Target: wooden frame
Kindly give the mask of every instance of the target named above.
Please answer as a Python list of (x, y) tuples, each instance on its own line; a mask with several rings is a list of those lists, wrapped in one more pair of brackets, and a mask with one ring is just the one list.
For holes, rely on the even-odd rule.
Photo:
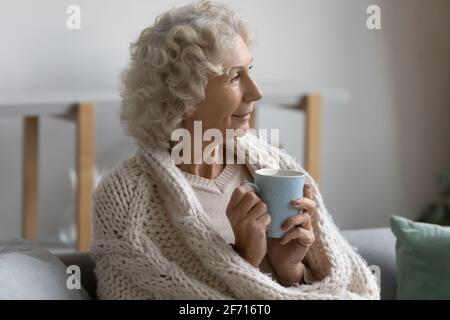
[(39, 123), (39, 118), (36, 116), (30, 116), (23, 119), (23, 144), (22, 169), (23, 173), (22, 180), (22, 233), (25, 239), (33, 240), (33, 241), (37, 240), (38, 220), (38, 209), (39, 205), (38, 200), (38, 183), (39, 179), (38, 174), (39, 147), (38, 143)]
[(321, 130), (322, 98), (320, 94), (308, 94), (302, 98), (299, 107), (301, 111), (305, 112), (306, 119), (305, 124), (305, 137), (306, 141), (305, 148), (305, 168), (318, 184), (320, 180), (320, 163)]
[(91, 200), (94, 184), (94, 174), (93, 169), (95, 161), (95, 123), (94, 104), (92, 103), (84, 102), (79, 104), (76, 113), (76, 152), (77, 180), (76, 205), (77, 243), (77, 249), (81, 251), (89, 249), (91, 240), (91, 216), (92, 200)]
[[(93, 170), (95, 159), (95, 114), (94, 103), (88, 102), (81, 102), (76, 104), (68, 110), (62, 108), (64, 112), (55, 112), (52, 107), (40, 108), (35, 105), (33, 112), (23, 111), (29, 114), (24, 117), (23, 126), (23, 154), (22, 169), (23, 173), (22, 186), (23, 191), (22, 196), (22, 233), (24, 238), (35, 241), (38, 236), (38, 226), (39, 172), (39, 116), (51, 115), (71, 120), (75, 122), (76, 128), (76, 157), (75, 161), (77, 170), (76, 211), (74, 213), (76, 218), (77, 232), (77, 238), (76, 249), (80, 251), (88, 250), (91, 242), (91, 219), (92, 195), (94, 184), (94, 174)], [(62, 109), (55, 106), (55, 110)]]

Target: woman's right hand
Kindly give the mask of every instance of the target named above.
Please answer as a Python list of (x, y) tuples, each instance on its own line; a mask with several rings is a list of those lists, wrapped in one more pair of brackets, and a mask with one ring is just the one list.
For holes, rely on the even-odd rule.
[(255, 267), (258, 267), (266, 254), (267, 248), (266, 231), (270, 225), (271, 218), (268, 212), (266, 204), (257, 196), (252, 187), (244, 185), (238, 187), (234, 190), (227, 207), (226, 213), (231, 225), (235, 238), (235, 250), (246, 260)]

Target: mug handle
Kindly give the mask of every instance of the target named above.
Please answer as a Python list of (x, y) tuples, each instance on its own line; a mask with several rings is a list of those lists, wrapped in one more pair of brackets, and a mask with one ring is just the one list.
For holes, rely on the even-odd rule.
[(260, 192), (260, 188), (255, 184), (251, 182), (247, 181), (244, 182), (240, 185), (248, 185), (252, 187), (258, 195)]

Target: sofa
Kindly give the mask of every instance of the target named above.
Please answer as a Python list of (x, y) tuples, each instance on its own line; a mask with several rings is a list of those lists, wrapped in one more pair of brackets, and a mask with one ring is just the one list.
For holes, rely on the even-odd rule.
[[(395, 249), (395, 238), (389, 228), (377, 228), (375, 229), (366, 229), (342, 231), (343, 235), (374, 271), (378, 278), (381, 289), (381, 299), (386, 300), (392, 300), (396, 299), (396, 272)], [(94, 270), (95, 265), (88, 252), (70, 253), (60, 254), (56, 256), (67, 266), (74, 265), (80, 266), (81, 276), (81, 283), (92, 299), (96, 299), (96, 282)]]

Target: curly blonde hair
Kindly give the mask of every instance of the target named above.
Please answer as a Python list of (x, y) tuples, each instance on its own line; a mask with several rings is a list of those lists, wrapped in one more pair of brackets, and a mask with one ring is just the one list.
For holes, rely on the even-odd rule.
[(128, 67), (121, 73), (122, 81), (120, 119), (127, 135), (144, 144), (151, 140), (162, 148), (168, 149), (172, 146), (170, 139), (172, 131), (181, 126), (185, 114), (195, 109), (196, 104), (205, 98), (205, 89), (209, 76), (228, 74), (228, 68), (225, 64), (230, 57), (236, 35), (239, 35), (250, 49), (255, 43), (255, 37), (248, 25), (236, 12), (226, 5), (202, 0), (177, 8), (173, 8), (157, 17), (154, 25), (143, 30), (137, 40), (130, 45), (131, 58)]

